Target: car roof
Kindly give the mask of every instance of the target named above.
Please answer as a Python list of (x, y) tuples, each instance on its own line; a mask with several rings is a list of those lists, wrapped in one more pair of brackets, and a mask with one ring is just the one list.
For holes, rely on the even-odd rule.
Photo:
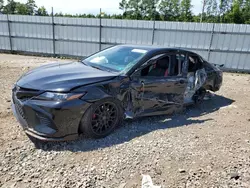
[(187, 49), (181, 48), (173, 48), (158, 46), (142, 45), (131, 45), (127, 44), (125, 45), (118, 45), (116, 46), (121, 46), (135, 48), (139, 48), (145, 50), (147, 50), (149, 52), (166, 51), (168, 51), (179, 50), (184, 51), (190, 53), (194, 53), (194, 52), (186, 50)]

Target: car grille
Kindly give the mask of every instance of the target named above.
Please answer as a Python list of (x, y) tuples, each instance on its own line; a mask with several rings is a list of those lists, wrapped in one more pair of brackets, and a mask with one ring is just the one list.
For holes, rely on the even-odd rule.
[(15, 106), (17, 112), (21, 118), (27, 121), (27, 119), (26, 119), (23, 107), (21, 103), (22, 103), (31, 98), (35, 96), (38, 96), (41, 92), (37, 90), (35, 90), (27, 89), (16, 86), (15, 86), (12, 91), (12, 96), (13, 102)]
[(13, 89), (13, 93), (16, 98), (22, 101), (25, 101), (33, 97), (37, 96), (42, 92), (38, 90), (27, 89), (16, 86)]
[(18, 100), (14, 100), (14, 103), (17, 111), (20, 116), (25, 120), (25, 117), (22, 105), (20, 104)]

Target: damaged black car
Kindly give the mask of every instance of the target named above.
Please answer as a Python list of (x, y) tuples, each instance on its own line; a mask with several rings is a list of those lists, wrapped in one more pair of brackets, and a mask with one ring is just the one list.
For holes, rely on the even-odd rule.
[(222, 71), (215, 66), (209, 63), (197, 54), (183, 49), (164, 48), (158, 47), (146, 46), (118, 45), (104, 50), (90, 56), (79, 62), (65, 63), (53, 63), (45, 65), (30, 71), (22, 76), (16, 83), (12, 92), (12, 107), (14, 114), (28, 136), (36, 139), (50, 141), (59, 141), (76, 139), (80, 134), (84, 134), (89, 137), (98, 138), (104, 137), (111, 133), (117, 125), (119, 125), (124, 118), (133, 118), (141, 116), (148, 116), (170, 114), (181, 111), (185, 105), (196, 103), (201, 103), (207, 91), (218, 91), (222, 84)]

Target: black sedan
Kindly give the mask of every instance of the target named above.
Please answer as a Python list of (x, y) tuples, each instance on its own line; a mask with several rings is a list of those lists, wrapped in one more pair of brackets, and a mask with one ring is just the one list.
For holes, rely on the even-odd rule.
[(185, 105), (193, 103), (200, 103), (203, 99), (207, 90), (216, 91), (220, 89), (222, 82), (222, 72), (215, 66), (207, 62), (200, 56), (194, 53), (181, 49), (123, 45), (119, 45), (101, 51), (86, 58), (80, 62), (64, 63), (52, 63), (35, 69), (23, 75), (16, 83), (12, 92), (12, 108), (16, 117), (29, 137), (41, 140), (52, 141), (72, 140), (76, 138), (82, 133), (89, 137), (99, 138), (110, 134), (119, 123), (125, 118), (132, 118), (142, 116), (147, 116), (169, 114), (181, 111)]

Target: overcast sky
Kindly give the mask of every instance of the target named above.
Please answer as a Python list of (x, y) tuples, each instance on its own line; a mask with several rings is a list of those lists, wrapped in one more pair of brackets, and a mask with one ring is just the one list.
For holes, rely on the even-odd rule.
[[(114, 13), (120, 13), (119, 6), (119, 2), (122, 0), (35, 0), (37, 5), (40, 6), (45, 6), (45, 7), (49, 12), (51, 11), (51, 7), (54, 7), (54, 12), (59, 12), (75, 14), (76, 13), (94, 13), (94, 14), (98, 13), (100, 8), (102, 8), (103, 12), (111, 14)], [(192, 0), (193, 8), (193, 12), (196, 14), (200, 12), (201, 12), (201, 1), (203, 0)], [(25, 3), (28, 0), (17, 0), (17, 1)]]

